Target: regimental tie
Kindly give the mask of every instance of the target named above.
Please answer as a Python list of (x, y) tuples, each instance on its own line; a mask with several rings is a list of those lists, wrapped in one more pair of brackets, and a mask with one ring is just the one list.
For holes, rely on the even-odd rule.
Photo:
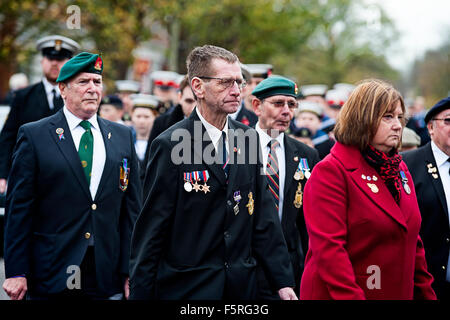
[(225, 132), (222, 131), (222, 137), (221, 141), (222, 151), (222, 159), (223, 169), (227, 178), (228, 178), (229, 173), (229, 169), (230, 167), (228, 163), (229, 162), (228, 153), (226, 147), (226, 136)]
[(59, 110), (63, 107), (64, 103), (62, 97), (60, 95), (58, 96), (55, 89), (52, 90), (53, 98), (53, 107), (54, 111), (58, 111)]
[(91, 122), (84, 120), (80, 122), (80, 125), (85, 131), (82, 136), (80, 142), (78, 152), (81, 161), (82, 167), (86, 177), (89, 186), (90, 183), (92, 167), (93, 155), (93, 135), (91, 129)]
[(268, 144), (270, 151), (269, 151), (267, 164), (266, 173), (269, 189), (274, 199), (275, 204), (278, 211), (279, 201), (279, 172), (278, 159), (276, 153), (276, 149), (279, 144), (278, 140), (272, 139)]

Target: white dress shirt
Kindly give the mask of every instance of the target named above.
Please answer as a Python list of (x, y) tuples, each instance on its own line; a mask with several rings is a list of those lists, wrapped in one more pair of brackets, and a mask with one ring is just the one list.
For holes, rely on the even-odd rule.
[[(279, 179), (279, 195), (278, 214), (281, 222), (282, 217), (283, 207), (284, 193), (284, 189), (286, 170), (286, 165), (284, 139), (284, 133), (280, 133), (275, 139), (280, 143), (276, 148), (276, 154), (278, 159)], [(263, 160), (264, 171), (266, 171), (268, 159), (268, 155), (270, 151), (269, 143), (273, 138), (268, 135), (266, 131), (260, 128), (259, 122), (254, 126), (259, 135), (262, 154)]]
[(53, 100), (53, 89), (55, 89), (56, 93), (56, 97), (59, 97), (60, 95), (59, 85), (53, 85), (44, 77), (42, 80), (45, 90), (47, 99), (49, 106), (49, 107), (52, 111), (54, 109)]
[[(97, 119), (97, 115), (96, 114), (88, 120), (91, 124), (91, 131), (93, 135), (93, 158), (91, 178), (89, 187), (92, 199), (95, 199), (95, 197), (102, 175), (106, 159), (106, 151), (101, 131), (100, 130)], [(78, 150), (81, 138), (85, 130), (79, 125), (82, 120), (73, 114), (64, 105), (63, 111), (68, 123), (69, 128), (77, 151), (78, 153)]]
[[(449, 226), (450, 224), (450, 174), (449, 176), (450, 163), (447, 161), (450, 156), (446, 154), (441, 150), (439, 148), (432, 140), (431, 143), (431, 147), (436, 164), (443, 187), (445, 195), (447, 206), (447, 212), (449, 212)], [(450, 254), (448, 259), (446, 279), (450, 283)]]
[(222, 136), (222, 132), (225, 132), (227, 139), (226, 147), (228, 154), (229, 152), (228, 139), (228, 115), (227, 117), (225, 125), (223, 129), (224, 130), (220, 130), (206, 121), (203, 117), (198, 110), (198, 108), (196, 108), (197, 115), (198, 115), (208, 134), (215, 148), (216, 152), (218, 152), (218, 148), (219, 142)]

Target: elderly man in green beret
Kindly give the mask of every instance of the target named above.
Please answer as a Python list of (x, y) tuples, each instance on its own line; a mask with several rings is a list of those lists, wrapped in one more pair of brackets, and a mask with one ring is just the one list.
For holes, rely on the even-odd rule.
[(57, 80), (65, 106), (53, 116), (22, 126), (19, 130), (16, 148), (13, 158), (6, 204), (5, 243), (5, 267), (6, 279), (2, 287), (13, 300), (26, 299), (48, 300), (59, 299), (119, 299), (128, 295), (128, 270), (130, 239), (133, 225), (141, 206), (141, 188), (138, 169), (138, 160), (134, 149), (132, 133), (129, 128), (97, 117), (97, 111), (101, 100), (103, 61), (99, 55), (83, 52), (69, 60), (62, 68)]
[[(297, 106), (298, 87), (294, 82), (286, 78), (278, 76), (272, 76), (260, 82), (252, 92), (252, 105), (259, 120), (255, 127), (259, 135), (262, 154), (262, 159), (270, 192), (274, 201), (287, 245), (295, 277), (296, 287), (295, 291), (299, 292), (301, 275), (303, 270), (303, 263), (308, 246), (308, 237), (303, 217), (303, 190), (312, 169), (320, 159), (316, 150), (288, 136), (285, 132), (289, 127)], [(258, 277), (259, 299), (279, 299), (278, 294), (271, 289), (263, 271), (260, 267)]]

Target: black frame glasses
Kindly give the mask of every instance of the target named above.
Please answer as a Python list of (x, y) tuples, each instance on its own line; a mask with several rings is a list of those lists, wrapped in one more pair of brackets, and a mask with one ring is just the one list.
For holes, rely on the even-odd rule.
[(231, 88), (234, 84), (236, 81), (236, 85), (237, 83), (239, 89), (242, 89), (246, 87), (247, 83), (243, 79), (225, 78), (214, 77), (204, 76), (199, 76), (197, 77), (201, 79), (214, 80), (219, 80), (219, 85), (220, 85), (226, 89)]
[(440, 120), (444, 121), (445, 126), (446, 125), (450, 125), (450, 117), (448, 118), (434, 118), (431, 120)]

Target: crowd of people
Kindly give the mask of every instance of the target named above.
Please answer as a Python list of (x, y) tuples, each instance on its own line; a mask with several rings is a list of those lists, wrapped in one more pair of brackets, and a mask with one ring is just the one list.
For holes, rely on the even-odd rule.
[(339, 82), (332, 87), (321, 84), (302, 85), (287, 77), (274, 74), (271, 64), (242, 64), (236, 54), (212, 44), (194, 48), (186, 59), (187, 75), (160, 70), (152, 72), (150, 94), (144, 93), (138, 81), (118, 80), (112, 94), (103, 92), (103, 67), (102, 56), (80, 50), (79, 43), (56, 34), (39, 40), (36, 47), (42, 52), (42, 81), (28, 86), (21, 75), (10, 80), (23, 83), (8, 94), (10, 112), (0, 135), (0, 193), (6, 193), (4, 251), (6, 280), (2, 286), (11, 299), (162, 299), (175, 300), (194, 299), (285, 300), (308, 299), (450, 299), (450, 219), (450, 97), (444, 98), (427, 111), (421, 99), (408, 103), (390, 83), (371, 78), (354, 85)]

